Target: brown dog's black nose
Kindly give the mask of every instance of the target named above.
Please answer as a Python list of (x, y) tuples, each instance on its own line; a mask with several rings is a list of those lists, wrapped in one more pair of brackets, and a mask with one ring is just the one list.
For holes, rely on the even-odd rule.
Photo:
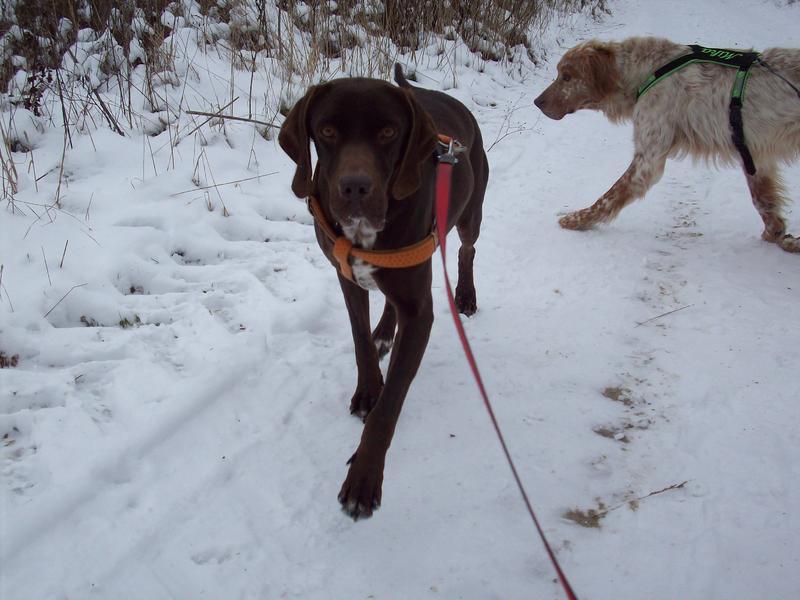
[(346, 175), (341, 178), (339, 182), (339, 192), (344, 199), (351, 201), (358, 201), (362, 200), (372, 192), (373, 186), (373, 181), (368, 175), (360, 174), (358, 175)]

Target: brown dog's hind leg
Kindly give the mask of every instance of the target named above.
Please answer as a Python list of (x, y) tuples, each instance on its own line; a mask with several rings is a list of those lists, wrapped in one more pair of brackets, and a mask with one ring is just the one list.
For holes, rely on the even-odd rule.
[(483, 161), (483, 167), (478, 173), (473, 191), (468, 205), (456, 224), (456, 228), (461, 242), (458, 255), (458, 279), (456, 287), (455, 300), (456, 306), (459, 312), (467, 316), (472, 316), (477, 310), (476, 292), (474, 287), (473, 266), (475, 254), (474, 246), (479, 236), (482, 219), (482, 206), (488, 175), (488, 163), (481, 149), (481, 156), (477, 159)]
[(789, 252), (800, 253), (800, 238), (786, 234), (786, 224), (782, 214), (782, 208), (787, 201), (785, 190), (776, 168), (771, 165), (767, 167), (759, 166), (755, 176), (747, 175), (747, 181), (753, 202), (756, 209), (764, 222), (765, 228), (761, 237), (766, 241), (778, 244), (782, 249)]
[(392, 347), (395, 336), (397, 322), (395, 309), (387, 299), (385, 304), (383, 313), (376, 327), (372, 333), (372, 339), (377, 351), (379, 360), (383, 358), (389, 351)]
[(377, 351), (370, 335), (369, 304), (368, 292), (339, 275), (339, 279), (350, 321), (355, 350), (358, 376), (357, 386), (351, 400), (350, 411), (364, 420), (377, 401), (383, 387), (383, 379), (380, 371)]
[[(458, 311), (466, 316), (472, 316), (477, 310), (476, 292), (474, 287), (473, 268), (475, 249), (472, 244), (462, 243), (458, 255), (458, 282), (456, 288), (455, 301)], [(462, 230), (459, 228), (459, 235)]]

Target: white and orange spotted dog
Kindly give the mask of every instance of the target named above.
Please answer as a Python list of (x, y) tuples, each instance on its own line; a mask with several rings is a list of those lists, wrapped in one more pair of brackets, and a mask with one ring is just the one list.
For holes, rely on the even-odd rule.
[[(580, 109), (601, 110), (613, 123), (633, 119), (635, 150), (632, 162), (616, 183), (590, 207), (567, 214), (558, 221), (565, 228), (582, 230), (613, 219), (625, 205), (644, 195), (662, 176), (667, 158), (689, 155), (721, 163), (744, 164), (732, 141), (728, 110), (736, 70), (706, 63), (690, 64), (664, 78), (637, 101), (637, 90), (658, 68), (688, 51), (688, 47), (657, 38), (632, 38), (619, 42), (587, 41), (569, 50), (558, 63), (558, 78), (534, 102), (546, 116), (557, 120)], [(778, 165), (798, 159), (800, 149), (800, 49), (771, 48), (761, 54), (762, 62), (751, 66), (742, 112), (745, 138), (756, 168), (755, 174), (745, 174), (753, 202), (765, 225), (762, 238), (790, 252), (800, 252), (800, 239), (787, 234), (781, 207), (788, 201), (779, 174)]]

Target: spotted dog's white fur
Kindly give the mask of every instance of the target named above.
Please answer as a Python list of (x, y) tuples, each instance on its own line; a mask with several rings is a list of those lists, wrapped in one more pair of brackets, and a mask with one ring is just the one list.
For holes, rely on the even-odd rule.
[[(664, 39), (640, 37), (614, 42), (591, 40), (570, 49), (558, 63), (558, 78), (534, 101), (547, 116), (557, 120), (579, 109), (600, 110), (613, 122), (632, 120), (634, 124), (634, 156), (628, 169), (610, 189), (591, 206), (571, 213), (559, 219), (561, 226), (570, 229), (586, 229), (598, 223), (611, 221), (624, 206), (645, 194), (662, 176), (667, 158), (688, 155), (715, 162), (741, 164), (741, 158), (731, 140), (728, 109), (736, 70), (712, 64), (694, 64), (675, 72), (659, 82), (637, 101), (637, 88), (659, 67), (689, 51), (687, 47)], [(788, 201), (779, 174), (779, 164), (796, 160), (800, 154), (800, 98), (793, 87), (800, 88), (800, 49), (769, 48), (760, 56), (784, 81), (761, 64), (752, 65), (744, 96), (743, 118), (745, 139), (757, 169), (756, 175), (746, 175), (753, 202), (764, 223), (763, 238), (790, 252), (800, 252), (800, 238), (787, 234), (781, 207)]]

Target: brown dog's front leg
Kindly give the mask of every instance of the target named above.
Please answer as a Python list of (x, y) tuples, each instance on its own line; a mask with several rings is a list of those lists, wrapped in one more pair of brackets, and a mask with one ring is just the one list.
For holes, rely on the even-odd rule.
[(381, 359), (391, 350), (395, 337), (397, 322), (395, 310), (391, 303), (387, 300), (381, 317), (378, 324), (372, 334), (372, 340), (377, 350), (379, 359)]
[(372, 341), (370, 330), (369, 303), (369, 293), (365, 290), (339, 275), (339, 280), (350, 320), (356, 358), (358, 377), (357, 387), (351, 400), (350, 412), (362, 418), (366, 417), (379, 398), (383, 385), (383, 381), (379, 365), (378, 353)]
[(384, 464), (385, 459), (406, 394), (421, 362), (428, 341), (433, 320), (432, 300), (429, 282), (425, 292), (413, 285), (421, 297), (408, 298), (406, 302), (393, 301), (398, 316), (398, 332), (392, 352), (386, 382), (378, 402), (368, 415), (357, 451), (349, 461), (349, 471), (339, 494), (339, 500), (345, 512), (355, 519), (368, 517), (380, 506)]

